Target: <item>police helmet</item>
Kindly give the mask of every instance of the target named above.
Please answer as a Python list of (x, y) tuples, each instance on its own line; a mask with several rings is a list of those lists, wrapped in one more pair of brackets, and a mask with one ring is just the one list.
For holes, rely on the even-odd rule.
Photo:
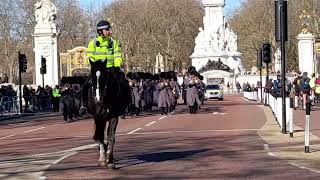
[(98, 31), (104, 29), (110, 29), (111, 28), (111, 24), (107, 21), (104, 20), (100, 21), (97, 25), (97, 27), (96, 27)]

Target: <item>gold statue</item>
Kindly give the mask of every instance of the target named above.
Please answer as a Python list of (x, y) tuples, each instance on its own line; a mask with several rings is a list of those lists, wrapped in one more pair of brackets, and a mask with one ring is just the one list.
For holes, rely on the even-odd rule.
[(304, 9), (302, 13), (299, 17), (299, 18), (302, 22), (302, 26), (301, 33), (306, 34), (310, 33), (311, 32), (310, 28), (311, 30), (311, 22), (310, 24), (311, 20), (311, 15), (305, 10)]

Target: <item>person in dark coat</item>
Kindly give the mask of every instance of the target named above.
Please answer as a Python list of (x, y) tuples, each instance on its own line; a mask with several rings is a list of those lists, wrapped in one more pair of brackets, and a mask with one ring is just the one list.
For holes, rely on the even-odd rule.
[(74, 103), (74, 105), (72, 109), (74, 117), (77, 119), (79, 118), (80, 103), (81, 101), (81, 93), (80, 88), (78, 84), (74, 84), (71, 89), (72, 97), (74, 101), (73, 105)]
[(143, 97), (145, 105), (144, 109), (146, 112), (150, 112), (152, 110), (153, 98), (153, 91), (151, 83), (151, 80), (149, 79), (147, 79), (143, 85)]
[(299, 84), (300, 88), (303, 98), (303, 109), (306, 109), (306, 105), (308, 97), (309, 97), (311, 88), (310, 89), (309, 81), (310, 83), (310, 78), (308, 78), (308, 73), (306, 72), (304, 72), (300, 80)]
[(65, 121), (68, 122), (72, 121), (73, 116), (74, 112), (73, 113), (74, 105), (74, 100), (73, 96), (72, 91), (69, 85), (67, 85), (62, 89), (61, 94), (61, 101), (63, 108), (63, 116)]
[(294, 79), (292, 83), (294, 88), (294, 107), (295, 109), (299, 107), (299, 100), (301, 93), (300, 86), (301, 72), (299, 71), (294, 75)]

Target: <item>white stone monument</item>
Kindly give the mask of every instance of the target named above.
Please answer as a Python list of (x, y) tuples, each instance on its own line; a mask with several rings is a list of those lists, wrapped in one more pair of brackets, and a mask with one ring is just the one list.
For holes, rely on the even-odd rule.
[(308, 77), (311, 77), (311, 74), (314, 73), (315, 66), (314, 65), (314, 43), (315, 39), (313, 35), (310, 33), (300, 33), (297, 38), (299, 42), (298, 43), (298, 48), (299, 66), (299, 71), (308, 73)]
[(203, 19), (204, 28), (200, 27), (199, 29), (199, 33), (195, 40), (195, 45), (193, 54), (191, 56), (192, 61), (192, 65), (198, 70), (207, 64), (209, 60), (217, 61), (220, 59), (222, 63), (228, 66), (236, 74), (241, 74), (244, 70), (241, 58), (242, 54), (238, 52), (237, 45), (237, 36), (230, 28), (224, 17), (223, 11), (225, 4), (225, 0), (201, 0), (205, 11), (205, 15)]
[(35, 25), (34, 34), (33, 33), (35, 46), (34, 48), (35, 56), (35, 85), (42, 85), (42, 80), (43, 82), (42, 75), (40, 74), (41, 62), (42, 55), (46, 60), (47, 72), (44, 76), (44, 85), (53, 86), (59, 84), (58, 75), (58, 68), (57, 39), (57, 35), (58, 35), (56, 26), (55, 21), (57, 10), (54, 4), (49, 0), (38, 0), (35, 5), (35, 15), (37, 24)]
[(160, 69), (160, 72), (164, 72), (165, 70), (164, 58), (163, 57), (159, 52), (156, 57), (156, 60), (154, 72), (155, 74), (159, 73), (159, 71)]

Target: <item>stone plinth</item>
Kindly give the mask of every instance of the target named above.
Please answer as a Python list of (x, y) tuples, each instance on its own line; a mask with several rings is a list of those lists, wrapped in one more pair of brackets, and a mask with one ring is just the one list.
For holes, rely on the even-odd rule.
[(298, 48), (299, 66), (299, 71), (303, 72), (307, 72), (309, 77), (311, 77), (311, 75), (314, 71), (314, 37), (312, 34), (308, 33), (309, 34), (299, 34), (297, 38), (299, 42), (298, 43)]
[[(55, 21), (56, 17), (57, 10), (54, 4), (49, 0), (41, 0), (36, 2), (35, 7), (35, 17), (36, 23), (33, 36), (35, 45), (34, 47), (35, 59), (35, 80), (34, 84), (38, 85), (42, 85), (44, 80), (44, 85), (53, 86), (59, 84), (58, 64), (57, 41), (57, 35), (58, 35)], [(46, 66), (47, 72), (44, 76), (44, 79), (40, 72), (41, 64), (41, 57), (46, 58)]]
[(35, 33), (34, 35), (33, 33), (35, 46), (34, 45), (35, 61), (35, 66), (36, 80), (35, 84), (38, 85), (42, 85), (43, 80), (40, 72), (41, 64), (41, 56), (42, 56), (47, 59), (46, 60), (47, 72), (44, 76), (44, 84), (46, 85), (53, 86), (59, 84), (58, 76), (59, 76), (58, 72), (57, 43), (57, 36), (56, 29), (51, 26), (47, 26), (47, 29), (43, 26), (40, 28), (35, 29)]

